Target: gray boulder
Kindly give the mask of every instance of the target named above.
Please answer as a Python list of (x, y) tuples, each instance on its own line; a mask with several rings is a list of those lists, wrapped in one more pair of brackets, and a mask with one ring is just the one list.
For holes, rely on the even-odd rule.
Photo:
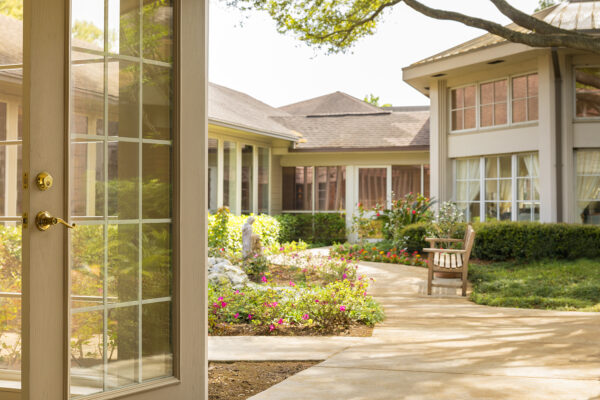
[(216, 258), (210, 257), (208, 260), (208, 282), (215, 285), (230, 285), (236, 288), (240, 288), (246, 286), (250, 283), (248, 276), (240, 267), (232, 265), (228, 260), (221, 258)]

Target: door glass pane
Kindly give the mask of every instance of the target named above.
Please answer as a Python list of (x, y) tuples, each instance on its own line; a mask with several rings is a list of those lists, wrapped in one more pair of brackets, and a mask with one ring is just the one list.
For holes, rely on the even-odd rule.
[(22, 231), (21, 227), (22, 173), (22, 80), (23, 26), (22, 22), (23, 12), (23, 1), (15, 0), (3, 4), (0, 8), (0, 25), (3, 34), (0, 45), (0, 216), (2, 220), (0, 224), (0, 386), (16, 389), (20, 388), (21, 353), (21, 255)]
[(412, 165), (410, 166), (392, 166), (392, 192), (393, 200), (397, 200), (402, 198), (406, 195), (410, 193), (416, 194), (421, 192), (421, 165)]
[(170, 1), (106, 0), (72, 0), (72, 53), (70, 107), (70, 217), (78, 226), (72, 233), (70, 257), (71, 293), (71, 383), (70, 392), (72, 397), (104, 392), (141, 383), (148, 380), (172, 375), (172, 214), (172, 106), (173, 102), (172, 75), (172, 7)]
[(387, 201), (387, 168), (359, 168), (359, 201), (365, 209), (370, 209), (379, 206), (385, 206)]

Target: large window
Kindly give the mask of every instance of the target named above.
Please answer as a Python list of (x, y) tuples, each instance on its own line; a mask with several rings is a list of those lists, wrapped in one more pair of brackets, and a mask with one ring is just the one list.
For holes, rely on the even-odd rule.
[(312, 196), (313, 174), (313, 167), (282, 167), (282, 174), (283, 208), (286, 211), (312, 211)]
[(507, 124), (507, 115), (508, 109), (507, 105), (508, 91), (507, 79), (497, 80), (498, 81), (484, 83), (480, 85), (480, 127), (487, 127)]
[[(518, 76), (456, 88), (450, 90), (450, 128), (452, 132), (482, 128), (488, 128), (505, 125), (509, 123), (520, 123), (538, 120), (538, 76), (536, 72), (528, 75)], [(509, 79), (512, 87), (509, 92)]]
[(458, 206), (463, 212), (467, 221), (480, 221), (480, 215), (481, 187), (480, 158), (474, 159), (465, 159), (456, 161), (456, 201)]
[(208, 207), (210, 212), (213, 213), (217, 210), (218, 190), (218, 139), (209, 138), (208, 141)]
[(397, 200), (410, 193), (423, 193), (424, 182), (422, 180), (422, 165), (410, 165), (404, 166), (392, 166), (392, 200)]
[(536, 153), (495, 156), (455, 160), (455, 199), (468, 221), (491, 221), (495, 220), (532, 221), (539, 220), (540, 201), (539, 190), (539, 160)]
[(233, 213), (237, 213), (236, 204), (236, 191), (237, 159), (237, 144), (234, 142), (225, 141), (223, 149), (223, 206), (228, 207)]
[(241, 193), (241, 210), (242, 214), (250, 214), (253, 210), (253, 192), (254, 158), (253, 160), (254, 155), (253, 146), (249, 145), (242, 145), (242, 160)]
[(526, 154), (517, 156), (517, 220), (522, 221), (538, 221), (540, 217), (539, 171), (539, 160), (537, 154)]
[(269, 158), (269, 149), (260, 147), (258, 149), (258, 183), (257, 187), (258, 193), (258, 213), (269, 213), (269, 181), (270, 177), (269, 170), (270, 165)]
[(516, 77), (512, 79), (512, 122), (515, 123), (538, 120), (538, 74), (530, 74), (528, 75)]
[(500, 220), (512, 220), (512, 156), (501, 156), (499, 157), (485, 157), (485, 215), (487, 221)]
[(454, 131), (472, 129), (476, 128), (476, 86), (474, 85), (464, 87), (451, 90), (451, 108), (452, 130)]
[(346, 171), (344, 166), (330, 166), (328, 167), (316, 167), (316, 188), (317, 192), (316, 196), (315, 209), (319, 211), (339, 211), (345, 209), (346, 177)]
[(588, 224), (600, 225), (600, 149), (592, 150), (576, 150), (576, 174), (577, 210), (581, 223)]
[(359, 185), (358, 187), (359, 191), (358, 200), (364, 208), (368, 209), (380, 206), (387, 206), (387, 168), (359, 168)]
[(591, 67), (589, 68), (579, 68), (575, 69), (575, 74), (576, 114), (577, 118), (596, 118), (600, 117), (600, 67)]

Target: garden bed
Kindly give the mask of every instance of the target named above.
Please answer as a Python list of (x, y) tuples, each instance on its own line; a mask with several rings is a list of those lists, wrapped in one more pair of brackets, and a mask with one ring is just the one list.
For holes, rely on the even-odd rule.
[(510, 262), (503, 262), (482, 264), (474, 263), (469, 266), (469, 279), (472, 283), (473, 291), (471, 295), (471, 300), (479, 304), (506, 307), (600, 312), (600, 259), (580, 259), (578, 260), (547, 260), (528, 263)]
[(247, 399), (292, 376), (318, 363), (315, 361), (295, 361), (273, 362), (253, 362), (239, 361), (237, 362), (210, 362), (208, 374), (209, 376), (209, 400), (220, 400)]
[(372, 337), (373, 327), (362, 324), (355, 323), (345, 327), (339, 327), (335, 330), (328, 332), (322, 330), (315, 327), (305, 326), (287, 326), (279, 327), (271, 332), (268, 326), (255, 326), (247, 324), (220, 324), (214, 327), (211, 332), (210, 336), (262, 336), (266, 335), (277, 336), (338, 336), (361, 337)]

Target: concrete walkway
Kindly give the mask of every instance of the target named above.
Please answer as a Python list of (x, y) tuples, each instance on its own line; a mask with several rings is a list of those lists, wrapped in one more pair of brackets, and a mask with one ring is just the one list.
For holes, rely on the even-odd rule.
[[(577, 399), (600, 400), (600, 313), (559, 312), (486, 307), (473, 304), (457, 296), (449, 296), (449, 289), (443, 289), (434, 297), (425, 296), (426, 269), (375, 263), (361, 263), (361, 272), (378, 279), (371, 292), (385, 307), (387, 320), (376, 327), (372, 338), (314, 338), (320, 346), (332, 345), (330, 349), (319, 347), (310, 350), (307, 343), (301, 344), (302, 338), (292, 338), (293, 342), (283, 342), (281, 338), (264, 338), (281, 340), (277, 346), (273, 340), (257, 347), (250, 346), (266, 356), (269, 352), (292, 351), (294, 360), (303, 353), (322, 352), (325, 361), (294, 376), (253, 397), (252, 400), (351, 399), (387, 400), (398, 399)], [(210, 338), (209, 343), (227, 339), (246, 341), (262, 338)]]

